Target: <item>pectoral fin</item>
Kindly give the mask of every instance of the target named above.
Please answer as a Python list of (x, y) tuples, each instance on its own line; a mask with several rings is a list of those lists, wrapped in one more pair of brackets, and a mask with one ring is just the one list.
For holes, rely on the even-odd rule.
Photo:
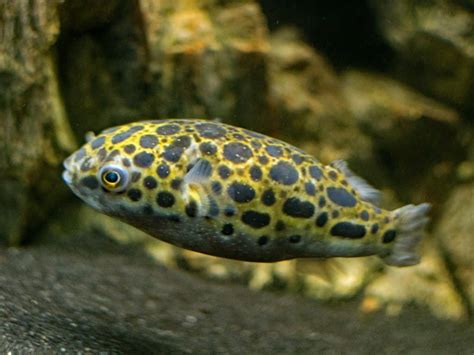
[(208, 160), (199, 157), (193, 166), (184, 177), (182, 188), (183, 197), (186, 203), (195, 206), (196, 216), (205, 217), (214, 217), (219, 213), (219, 209), (216, 196), (220, 191), (216, 191), (216, 187), (211, 184), (210, 178), (212, 174), (212, 167)]

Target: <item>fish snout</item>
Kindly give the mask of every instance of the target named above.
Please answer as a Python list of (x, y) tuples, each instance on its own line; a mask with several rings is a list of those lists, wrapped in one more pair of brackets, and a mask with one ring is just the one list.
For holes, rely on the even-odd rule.
[(64, 170), (62, 174), (62, 178), (65, 183), (69, 185), (71, 185), (73, 181), (73, 179), (72, 175), (68, 170)]
[(73, 182), (74, 178), (74, 169), (72, 160), (72, 156), (71, 156), (67, 158), (63, 161), (64, 172), (63, 170), (62, 177), (63, 181), (70, 186)]

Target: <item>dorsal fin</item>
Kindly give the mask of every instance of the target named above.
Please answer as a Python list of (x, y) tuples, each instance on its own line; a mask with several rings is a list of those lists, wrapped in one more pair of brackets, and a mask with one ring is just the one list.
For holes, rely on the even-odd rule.
[(371, 203), (377, 206), (379, 205), (381, 196), (381, 192), (373, 187), (362, 178), (353, 173), (348, 166), (347, 162), (343, 160), (337, 160), (330, 163), (330, 167), (331, 166), (341, 171), (345, 175), (346, 179), (351, 186), (358, 192), (363, 200)]

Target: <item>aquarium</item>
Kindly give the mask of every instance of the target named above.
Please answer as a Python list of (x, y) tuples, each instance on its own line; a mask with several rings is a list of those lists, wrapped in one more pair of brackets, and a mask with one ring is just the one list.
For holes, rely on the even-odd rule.
[(474, 125), (474, 7), (469, 1), (326, 1), (212, 0), (0, 1), (0, 333), (0, 352), (9, 353), (317, 354), (321, 353), (472, 354), (474, 347)]

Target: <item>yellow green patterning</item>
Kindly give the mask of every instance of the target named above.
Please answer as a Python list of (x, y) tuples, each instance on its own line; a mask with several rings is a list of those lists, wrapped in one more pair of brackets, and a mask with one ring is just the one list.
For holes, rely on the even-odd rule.
[(212, 255), (241, 260), (269, 262), (299, 257), (321, 257), (379, 255), (389, 264), (400, 266), (413, 265), (420, 259), (414, 251), (427, 220), (428, 204), (409, 205), (394, 211), (383, 210), (376, 206), (379, 193), (350, 171), (344, 161), (337, 161), (325, 166), (299, 149), (279, 140), (244, 129), (212, 121), (188, 119), (172, 119), (138, 122), (111, 128), (90, 139), (83, 147), (65, 160), (63, 178), (75, 194), (99, 211), (118, 218), (160, 239), (185, 248)]

